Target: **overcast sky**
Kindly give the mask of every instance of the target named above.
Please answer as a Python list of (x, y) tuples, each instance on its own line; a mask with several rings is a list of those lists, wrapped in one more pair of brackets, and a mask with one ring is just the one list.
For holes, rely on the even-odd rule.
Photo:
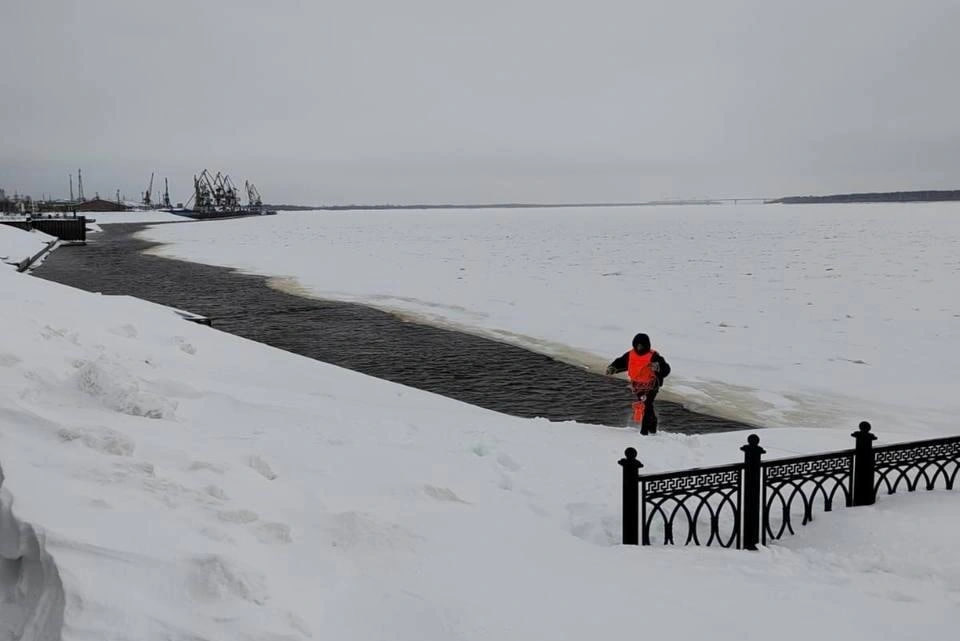
[(82, 166), (87, 195), (142, 192), (152, 170), (170, 179), (174, 199), (187, 200), (193, 174), (206, 167), (256, 181), (267, 202), (312, 203), (567, 201), (613, 201), (712, 196), (762, 196), (871, 190), (960, 188), (960, 36), (960, 3), (956, 0), (721, 0), (269, 0), (77, 0), (1, 0), (0, 16), (0, 188), (66, 196), (69, 173)]

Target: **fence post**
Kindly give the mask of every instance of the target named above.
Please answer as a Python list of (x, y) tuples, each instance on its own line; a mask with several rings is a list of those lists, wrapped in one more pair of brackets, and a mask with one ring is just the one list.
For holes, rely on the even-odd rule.
[(623, 496), (622, 519), (623, 528), (622, 535), (624, 545), (639, 545), (639, 469), (644, 466), (637, 458), (636, 448), (630, 447), (625, 450), (625, 458), (619, 459), (619, 464), (623, 469)]
[(859, 431), (850, 434), (856, 439), (854, 462), (853, 485), (853, 506), (861, 506), (875, 504), (874, 473), (875, 462), (872, 442), (878, 438), (871, 433), (871, 424), (865, 421), (859, 424)]
[(741, 534), (742, 548), (749, 550), (756, 550), (760, 541), (761, 515), (762, 474), (761, 469), (761, 455), (766, 452), (759, 444), (759, 437), (752, 433), (748, 438), (748, 443), (740, 448), (744, 453), (742, 524)]

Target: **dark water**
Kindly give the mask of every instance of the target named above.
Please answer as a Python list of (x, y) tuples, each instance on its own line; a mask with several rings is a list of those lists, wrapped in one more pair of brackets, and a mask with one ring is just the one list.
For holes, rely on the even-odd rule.
[[(303, 298), (270, 288), (263, 277), (240, 274), (230, 269), (167, 259), (141, 253), (154, 245), (132, 237), (146, 225), (104, 225), (104, 232), (90, 235), (86, 246), (60, 247), (33, 273), (37, 276), (94, 292), (130, 295), (210, 317), (216, 328), (295, 353), (512, 415), (620, 426), (628, 423), (632, 398), (625, 382), (596, 374), (517, 347), (466, 334), (405, 321), (393, 315), (361, 305)], [(661, 430), (692, 433), (748, 428), (743, 424), (687, 411), (677, 404), (657, 401)]]

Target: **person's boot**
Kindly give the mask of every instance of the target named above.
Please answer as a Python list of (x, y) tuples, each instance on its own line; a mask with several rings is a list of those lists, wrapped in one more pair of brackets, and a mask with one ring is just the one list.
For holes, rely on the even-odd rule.
[(648, 408), (645, 408), (645, 418), (642, 433), (647, 434), (657, 434), (658, 421), (656, 416), (652, 407)]

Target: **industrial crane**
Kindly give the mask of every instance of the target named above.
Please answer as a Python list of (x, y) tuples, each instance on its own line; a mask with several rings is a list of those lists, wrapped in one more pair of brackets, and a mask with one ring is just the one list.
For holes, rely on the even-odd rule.
[(240, 200), (238, 190), (228, 175), (223, 176), (224, 197), (223, 206), (227, 209), (239, 209), (240, 205)]
[(215, 188), (213, 183), (213, 179), (205, 168), (199, 176), (194, 176), (195, 192), (195, 208), (201, 212), (215, 211), (214, 196)]
[[(264, 211), (261, 196), (255, 185), (247, 180), (243, 182), (248, 201), (247, 206), (241, 203), (240, 189), (231, 179), (229, 175), (218, 172), (212, 174), (205, 168), (200, 174), (194, 176), (194, 194), (188, 202), (187, 211), (182, 212), (174, 211), (192, 218), (221, 218), (250, 215), (276, 214), (276, 211)], [(190, 201), (194, 202), (193, 209), (189, 210)], [(168, 200), (165, 185), (164, 201)]]
[(143, 195), (143, 205), (147, 207), (152, 206), (151, 198), (152, 188), (154, 177), (154, 173), (152, 172), (148, 188)]
[(194, 177), (196, 204), (196, 210), (203, 212), (219, 212), (239, 210), (239, 203), (238, 190), (228, 175), (222, 175), (219, 171), (214, 177), (205, 169), (200, 175)]
[(254, 184), (248, 181), (245, 181), (245, 186), (248, 197), (248, 206), (250, 210), (259, 210), (262, 206), (262, 199), (257, 189)]

